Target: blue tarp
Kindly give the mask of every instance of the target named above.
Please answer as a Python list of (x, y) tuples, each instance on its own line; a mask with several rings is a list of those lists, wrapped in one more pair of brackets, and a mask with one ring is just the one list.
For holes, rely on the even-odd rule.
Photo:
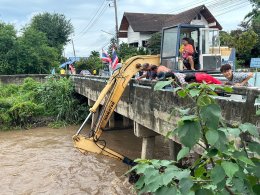
[(70, 61), (72, 60), (68, 61), (64, 63), (59, 66), (61, 68), (66, 68), (66, 66), (74, 63), (76, 61)]

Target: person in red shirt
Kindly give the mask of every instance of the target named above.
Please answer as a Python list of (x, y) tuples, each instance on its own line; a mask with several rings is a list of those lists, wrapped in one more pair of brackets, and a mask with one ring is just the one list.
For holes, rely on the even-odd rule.
[(183, 60), (188, 60), (189, 63), (191, 67), (191, 70), (195, 70), (194, 66), (194, 62), (193, 58), (194, 50), (193, 46), (190, 44), (189, 43), (189, 38), (183, 38), (182, 41), (182, 45), (180, 49), (180, 51), (182, 55)]
[(221, 84), (223, 83), (219, 80), (208, 74), (204, 73), (188, 73), (190, 74), (186, 74), (185, 79), (186, 82), (189, 83), (193, 82), (202, 83), (204, 82), (208, 84)]

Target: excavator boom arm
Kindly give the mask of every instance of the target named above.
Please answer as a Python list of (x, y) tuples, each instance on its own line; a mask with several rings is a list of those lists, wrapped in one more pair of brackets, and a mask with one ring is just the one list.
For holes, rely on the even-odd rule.
[(123, 66), (112, 75), (104, 89), (101, 92), (97, 100), (90, 110), (90, 112), (95, 113), (100, 104), (105, 97), (108, 96), (104, 102), (102, 110), (99, 115), (98, 119), (94, 125), (94, 129), (90, 130), (92, 131), (91, 137), (87, 138), (83, 136), (78, 133), (73, 137), (74, 142), (74, 146), (80, 150), (80, 151), (85, 153), (86, 151), (103, 154), (115, 158), (124, 162), (128, 164), (133, 165), (131, 160), (124, 156), (107, 148), (103, 145), (98, 142), (103, 130), (112, 114), (124, 91), (132, 77), (139, 71), (142, 69), (140, 64), (147, 63), (159, 65), (160, 61), (160, 57), (157, 55), (152, 55), (150, 56), (136, 56), (131, 58), (127, 60)]

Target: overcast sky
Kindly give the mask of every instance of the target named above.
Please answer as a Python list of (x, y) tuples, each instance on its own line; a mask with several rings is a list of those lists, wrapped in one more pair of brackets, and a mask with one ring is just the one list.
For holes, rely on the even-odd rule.
[[(108, 33), (115, 34), (115, 22), (114, 7), (110, 7), (109, 4), (113, 6), (113, 1), (105, 0), (0, 0), (0, 20), (6, 23), (13, 23), (18, 31), (24, 26), (29, 23), (32, 16), (41, 12), (60, 13), (65, 15), (67, 19), (70, 19), (74, 27), (74, 33), (72, 36), (74, 43), (76, 52), (76, 56), (88, 56), (90, 52), (94, 50), (101, 51), (102, 48), (108, 44), (111, 37), (113, 36)], [(236, 29), (238, 24), (242, 21), (245, 15), (251, 10), (251, 6), (248, 0), (168, 0), (117, 0), (118, 18), (119, 26), (124, 12), (158, 13), (176, 14), (190, 8), (205, 4), (223, 27), (223, 30), (230, 31), (228, 30)], [(72, 45), (70, 42), (65, 48), (65, 56), (68, 57), (73, 56), (73, 50)]]

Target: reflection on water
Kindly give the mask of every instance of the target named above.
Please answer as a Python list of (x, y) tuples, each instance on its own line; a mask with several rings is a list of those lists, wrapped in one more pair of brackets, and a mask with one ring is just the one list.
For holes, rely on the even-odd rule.
[[(74, 126), (62, 129), (38, 128), (30, 130), (2, 132), (0, 132), (0, 146), (1, 150), (0, 155), (0, 182), (1, 194), (5, 195), (14, 194), (79, 194), (93, 194), (97, 195), (108, 194), (134, 194), (132, 187), (127, 181), (127, 178), (122, 175), (130, 168), (121, 162), (105, 156), (94, 154), (83, 155), (78, 150), (74, 148), (71, 137), (76, 131), (78, 127)], [(133, 159), (140, 157), (141, 149), (141, 140), (133, 135), (133, 130), (120, 130), (116, 131), (110, 131), (104, 132), (102, 136), (106, 141), (108, 147)], [(162, 143), (160, 139), (160, 145), (156, 151), (156, 157), (165, 156), (168, 154), (163, 150)]]

